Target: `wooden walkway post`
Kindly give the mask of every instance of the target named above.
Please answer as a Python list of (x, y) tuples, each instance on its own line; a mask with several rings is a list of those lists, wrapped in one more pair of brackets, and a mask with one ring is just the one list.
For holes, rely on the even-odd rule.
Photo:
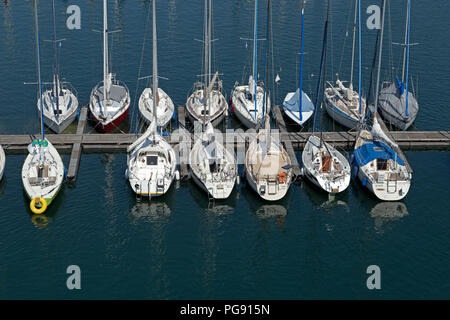
[(86, 124), (87, 120), (87, 107), (82, 107), (80, 112), (78, 124), (76, 134), (79, 138), (79, 142), (75, 142), (73, 145), (70, 159), (68, 171), (67, 176), (67, 181), (72, 182), (76, 180), (78, 170), (82, 151), (82, 144), (81, 144)]

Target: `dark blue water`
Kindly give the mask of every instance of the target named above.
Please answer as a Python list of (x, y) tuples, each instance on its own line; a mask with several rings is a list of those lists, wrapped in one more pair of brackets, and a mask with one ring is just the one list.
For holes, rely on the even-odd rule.
[[(246, 186), (238, 186), (229, 200), (209, 206), (207, 198), (192, 182), (176, 183), (167, 195), (150, 203), (137, 201), (124, 177), (126, 154), (83, 154), (76, 186), (65, 186), (43, 219), (31, 216), (21, 183), (20, 172), (25, 155), (8, 155), (5, 177), (0, 186), (0, 298), (138, 298), (161, 299), (188, 298), (448, 298), (450, 291), (449, 273), (450, 257), (450, 225), (448, 188), (450, 156), (448, 152), (407, 152), (406, 156), (414, 170), (413, 184), (405, 201), (393, 204), (380, 202), (355, 182), (333, 201), (308, 183), (293, 186), (284, 200), (274, 204), (264, 203)], [(36, 79), (32, 4), (25, 1), (5, 1), (0, 6), (3, 22), (0, 26), (0, 134), (34, 133), (39, 131), (35, 85), (23, 85)], [(413, 130), (448, 130), (450, 118), (446, 111), (450, 100), (446, 90), (446, 80), (450, 71), (448, 57), (450, 45), (445, 38), (449, 26), (450, 5), (445, 0), (434, 3), (413, 1), (411, 41), (421, 43), (411, 48), (411, 73), (417, 84), (420, 112)], [(202, 39), (202, 1), (168, 1), (158, 1), (159, 74), (170, 79), (160, 83), (178, 105), (182, 104), (201, 70), (202, 45), (193, 39)], [(61, 74), (76, 87), (81, 104), (88, 103), (90, 90), (102, 77), (102, 35), (91, 30), (102, 28), (102, 1), (74, 1), (57, 1), (58, 38), (65, 38), (60, 51)], [(110, 30), (123, 30), (113, 35), (111, 52), (113, 67), (119, 78), (127, 83), (133, 96), (141, 91), (146, 82), (137, 83), (143, 39), (147, 37), (141, 76), (151, 74), (151, 29), (145, 35), (145, 27), (150, 1), (109, 1)], [(214, 1), (215, 68), (221, 72), (225, 89), (229, 93), (235, 81), (241, 81), (244, 67), (250, 64), (251, 43), (238, 39), (252, 36), (253, 1)], [(280, 104), (286, 93), (297, 87), (299, 1), (273, 1), (273, 73), (279, 73), (282, 81), (271, 90), (273, 99)], [(326, 1), (307, 1), (305, 22), (305, 88), (314, 98), (319, 66)], [(348, 78), (352, 38), (348, 37), (341, 64), (342, 48), (348, 25), (351, 1), (332, 1), (328, 74), (330, 81), (340, 69), (341, 78)], [(391, 32), (386, 31), (383, 77), (389, 79), (389, 40), (402, 42), (405, 15), (403, 1), (391, 1)], [(363, 29), (363, 90), (368, 91), (369, 71), (376, 32)], [(39, 8), (41, 39), (51, 39), (51, 2), (41, 0)], [(65, 26), (66, 6), (78, 3), (82, 14), (81, 30), (69, 31)], [(366, 288), (366, 268), (373, 264), (381, 266), (382, 290), (372, 292)], [(79, 265), (82, 273), (82, 291), (69, 291), (66, 287), (68, 265)], [(43, 77), (51, 78), (52, 44), (42, 41)], [(260, 1), (260, 37), (265, 37), (265, 1)], [(393, 46), (394, 68), (398, 67), (401, 49)], [(330, 130), (338, 128), (323, 115), (323, 126)], [(129, 125), (136, 126), (136, 113), (130, 112)], [(264, 63), (264, 44), (260, 42), (260, 64)], [(362, 1), (363, 8), (375, 3)], [(68, 166), (68, 154), (62, 158)]]

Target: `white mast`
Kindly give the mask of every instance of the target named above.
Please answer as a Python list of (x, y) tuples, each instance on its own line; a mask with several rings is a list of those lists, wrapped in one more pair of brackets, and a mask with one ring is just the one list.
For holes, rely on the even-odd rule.
[(354, 17), (353, 36), (352, 53), (351, 72), (350, 79), (350, 83), (349, 87), (352, 92), (353, 90), (353, 81), (354, 63), (355, 44), (356, 36), (356, 26), (357, 20), (358, 4), (358, 0), (355, 0), (355, 13)]
[[(252, 89), (254, 90), (255, 100), (256, 101), (256, 91), (257, 93), (256, 86), (256, 81), (257, 69), (256, 71), (257, 65), (257, 12), (258, 0), (255, 1), (255, 6), (254, 25), (254, 37), (253, 41), (254, 45), (253, 64), (253, 74), (254, 88), (250, 88), (250, 93)], [(255, 115), (256, 113), (256, 102), (255, 103)], [(251, 85), (250, 82), (249, 85)]]
[(383, 0), (382, 9), (382, 13), (381, 30), (380, 39), (379, 50), (378, 63), (377, 78), (376, 85), (375, 104), (374, 106), (375, 110), (373, 114), (373, 118), (376, 119), (377, 108), (378, 102), (379, 89), (380, 77), (381, 65), (382, 57), (382, 53), (383, 39), (384, 33), (385, 13), (385, 9), (386, 1), (388, 0)]
[(408, 30), (409, 12), (409, 0), (407, 2), (407, 13), (405, 25), (405, 30), (404, 49), (403, 59), (402, 76), (402, 82), (406, 81), (405, 80), (405, 71), (406, 65), (407, 49), (409, 44), (408, 41)]
[[(104, 101), (108, 102), (109, 100), (109, 92), (111, 84), (111, 78), (109, 73), (108, 58), (108, 34), (107, 13), (107, 0), (104, 0), (103, 3), (104, 18), (103, 43), (104, 48), (103, 52), (104, 68)], [(106, 107), (105, 103), (104, 105), (104, 109)]]
[[(157, 125), (157, 105), (159, 101), (158, 88), (158, 76), (157, 53), (157, 43), (156, 20), (156, 0), (153, 0), (153, 119), (156, 123)], [(158, 125), (154, 126), (154, 127), (156, 131), (157, 126)]]

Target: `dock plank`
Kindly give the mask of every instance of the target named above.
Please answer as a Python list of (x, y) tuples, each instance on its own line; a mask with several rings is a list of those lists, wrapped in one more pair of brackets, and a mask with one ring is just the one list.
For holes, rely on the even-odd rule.
[[(82, 153), (82, 144), (81, 144), (83, 136), (87, 121), (87, 107), (82, 107), (80, 112), (77, 129), (76, 133), (76, 137), (74, 137), (77, 141), (73, 143), (73, 146), (71, 154), (70, 159), (67, 175), (67, 181), (73, 182), (76, 180)], [(64, 136), (60, 135), (62, 137)]]

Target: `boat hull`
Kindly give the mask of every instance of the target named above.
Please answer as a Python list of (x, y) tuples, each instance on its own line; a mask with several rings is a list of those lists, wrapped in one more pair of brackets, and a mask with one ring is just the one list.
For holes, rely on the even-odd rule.
[(107, 133), (113, 130), (119, 126), (124, 120), (127, 116), (129, 112), (129, 106), (127, 106), (120, 116), (119, 116), (112, 121), (108, 123), (105, 123), (98, 119), (91, 109), (91, 113), (92, 117), (91, 118), (94, 124), (96, 130), (102, 133)]
[(357, 127), (359, 122), (358, 123), (358, 119), (354, 118), (351, 117), (343, 112), (330, 101), (327, 99), (325, 99), (325, 107), (328, 115), (337, 122), (341, 125), (347, 128), (352, 129)]

